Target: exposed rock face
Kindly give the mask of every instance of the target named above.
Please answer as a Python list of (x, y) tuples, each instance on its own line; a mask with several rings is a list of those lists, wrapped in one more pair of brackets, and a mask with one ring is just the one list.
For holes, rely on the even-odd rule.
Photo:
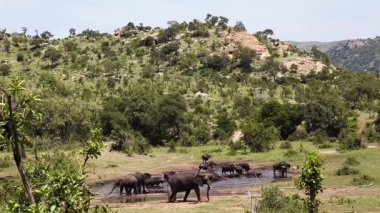
[(231, 42), (234, 46), (240, 46), (249, 48), (255, 50), (262, 60), (263, 59), (270, 57), (270, 54), (268, 50), (265, 45), (264, 45), (254, 36), (246, 32), (234, 32), (227, 36), (227, 37)]
[(297, 57), (295, 58), (290, 59), (292, 60), (286, 61), (283, 63), (289, 70), (292, 65), (293, 64), (297, 65), (298, 68), (297, 73), (303, 74), (307, 74), (313, 71), (318, 72), (322, 71), (323, 68), (327, 66), (319, 61), (315, 61), (313, 58), (309, 57)]

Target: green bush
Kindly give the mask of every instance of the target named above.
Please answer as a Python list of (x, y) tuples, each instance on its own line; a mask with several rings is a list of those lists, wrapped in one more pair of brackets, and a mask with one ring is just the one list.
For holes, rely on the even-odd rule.
[(349, 157), (345, 162), (344, 164), (346, 165), (355, 166), (360, 165), (360, 162), (354, 157)]
[(346, 165), (344, 166), (338, 170), (337, 169), (336, 175), (340, 176), (349, 175), (353, 175), (358, 174), (360, 173), (358, 169), (353, 168)]
[(280, 143), (280, 148), (283, 149), (292, 149), (292, 143), (289, 141), (284, 141)]
[(348, 129), (343, 129), (339, 135), (339, 148), (343, 150), (352, 150), (356, 149), (365, 148), (366, 146), (362, 139), (357, 136), (355, 131)]
[(372, 177), (364, 174), (362, 175), (361, 175), (357, 177), (353, 177), (352, 184), (355, 185), (364, 185), (372, 183), (375, 179)]
[(243, 140), (248, 147), (249, 147), (251, 151), (258, 152), (263, 152), (268, 151), (274, 148), (273, 143), (277, 138), (278, 140), (278, 132), (277, 128), (273, 127), (268, 128), (262, 125), (263, 124), (248, 123), (243, 127), (242, 131), (244, 135)]
[(7, 155), (3, 157), (0, 161), (0, 169), (7, 168), (12, 165), (12, 160), (10, 156)]
[(305, 206), (301, 199), (296, 195), (291, 196), (287, 196), (277, 187), (279, 186), (276, 186), (272, 187), (266, 188), (261, 191), (261, 199), (259, 202), (259, 208), (260, 212), (269, 213), (278, 212), (285, 213), (302, 212), (306, 212)]

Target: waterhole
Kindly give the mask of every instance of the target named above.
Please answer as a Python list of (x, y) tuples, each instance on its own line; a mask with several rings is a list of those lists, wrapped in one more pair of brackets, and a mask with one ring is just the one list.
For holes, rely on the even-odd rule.
[[(105, 184), (98, 184), (94, 186), (92, 191), (96, 194), (96, 200), (102, 203), (128, 203), (151, 202), (167, 202), (168, 198), (168, 191), (171, 192), (170, 187), (165, 183), (159, 186), (147, 187), (148, 192), (147, 194), (129, 195), (125, 195), (125, 191), (122, 195), (119, 195), (119, 188), (115, 189), (112, 194), (109, 194), (112, 189), (114, 182), (112, 182)], [(256, 177), (247, 177), (244, 175), (240, 177), (224, 177), (220, 180), (212, 183), (212, 188), (210, 191), (210, 199), (212, 199), (212, 196), (216, 196), (238, 194), (247, 193), (246, 191), (237, 189), (246, 187), (258, 185), (270, 182), (273, 180), (273, 175), (272, 170), (257, 170), (256, 172), (263, 174), (260, 178)], [(201, 187), (201, 196), (203, 200), (206, 199), (206, 191), (207, 187)], [(196, 196), (193, 190), (189, 196), (189, 200), (196, 200)], [(177, 193), (177, 200), (182, 200), (184, 193)]]

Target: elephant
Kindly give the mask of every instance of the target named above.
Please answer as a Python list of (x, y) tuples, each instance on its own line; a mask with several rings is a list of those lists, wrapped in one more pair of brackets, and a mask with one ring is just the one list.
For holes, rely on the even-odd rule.
[[(147, 180), (152, 177), (151, 176), (149, 173), (138, 173), (140, 172), (134, 174), (135, 178), (136, 176), (137, 182), (137, 190), (139, 194), (143, 193), (147, 193), (149, 191), (146, 191), (145, 187), (146, 183), (146, 179)], [(141, 190), (142, 187), (142, 192)]]
[(211, 182), (207, 175), (203, 175), (198, 173), (189, 172), (185, 172), (183, 173), (178, 173), (174, 175), (169, 178), (168, 183), (170, 186), (171, 190), (171, 194), (169, 197), (168, 202), (175, 202), (176, 200), (176, 196), (178, 192), (185, 192), (185, 196), (184, 197), (183, 202), (186, 202), (188, 196), (191, 190), (194, 190), (197, 196), (198, 203), (200, 201), (201, 201), (199, 185), (200, 186), (202, 187), (205, 183), (208, 187), (207, 188), (207, 198), (209, 201), (209, 192), (211, 188)]
[(206, 153), (202, 155), (203, 164), (204, 163), (206, 163), (212, 156)]
[(127, 194), (131, 194), (133, 188), (135, 195), (137, 192), (137, 188), (138, 182), (137, 178), (133, 175), (129, 175), (124, 178), (119, 180), (114, 184), (112, 189), (109, 195), (112, 194), (112, 193), (116, 187), (120, 187), (120, 194), (121, 196), (124, 188), (126, 193)]
[(237, 165), (236, 164), (235, 169), (236, 172), (239, 176), (242, 175), (243, 171), (243, 168), (241, 166)]
[(207, 171), (205, 172), (200, 172), (197, 174), (201, 175), (205, 175), (211, 182), (215, 182), (221, 180), (222, 178), (221, 176), (213, 171)]
[(232, 173), (234, 175), (235, 166), (232, 164), (225, 164), (227, 165), (223, 165), (222, 168), (222, 175), (227, 175), (227, 171), (230, 175)]
[(248, 178), (253, 177), (259, 178), (262, 177), (262, 173), (260, 172), (255, 172), (251, 170), (252, 171), (248, 171), (247, 174), (247, 176)]
[(241, 163), (240, 163), (235, 164), (241, 167), (242, 167), (245, 171), (247, 174), (250, 169), (250, 167), (248, 163), (243, 162)]
[(281, 162), (280, 162), (273, 164), (273, 170), (274, 178), (276, 178), (276, 171), (280, 171), (281, 175), (281, 178), (287, 177), (288, 169), (291, 167), (289, 163), (283, 161)]
[(156, 186), (158, 187), (159, 185), (164, 183), (166, 181), (164, 180), (160, 177), (151, 177), (150, 179), (146, 180), (146, 186)]
[(211, 162), (202, 163), (197, 167), (199, 168), (198, 172), (202, 170), (202, 169), (204, 170), (208, 170), (213, 169), (214, 166), (216, 166), (216, 163), (213, 161), (209, 161)]
[(163, 176), (164, 174), (164, 180), (167, 181), (168, 181), (168, 179), (172, 176), (178, 172), (172, 171), (166, 171), (168, 172), (164, 172)]

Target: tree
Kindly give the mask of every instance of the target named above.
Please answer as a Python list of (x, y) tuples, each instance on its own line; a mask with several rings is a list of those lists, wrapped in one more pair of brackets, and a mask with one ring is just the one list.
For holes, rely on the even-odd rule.
[(282, 138), (285, 139), (295, 131), (297, 127), (301, 122), (301, 118), (298, 107), (294, 105), (290, 104), (281, 104), (276, 101), (271, 101), (264, 104), (261, 109), (259, 115), (259, 120), (267, 127), (273, 126), (278, 128), (279, 131)]
[(53, 37), (53, 33), (52, 35), (49, 31), (45, 31), (41, 33), (41, 38), (45, 39), (47, 41), (51, 38)]
[(23, 27), (21, 28), (24, 36), (26, 36), (26, 33), (28, 29), (25, 27)]
[(237, 52), (236, 55), (236, 56), (239, 60), (239, 62), (238, 66), (242, 68), (244, 71), (248, 72), (252, 71), (252, 65), (251, 67), (252, 62), (256, 59), (257, 55), (256, 51), (255, 51), (250, 48), (244, 47), (240, 47)]
[(322, 167), (325, 161), (325, 158), (316, 152), (312, 152), (307, 155), (301, 170), (300, 176), (295, 179), (295, 184), (298, 189), (304, 189), (305, 193), (308, 197), (306, 203), (307, 208), (310, 213), (314, 213), (318, 212), (319, 201), (316, 198), (317, 194), (323, 191), (322, 186), (322, 182), (324, 178), (322, 174)]
[(70, 37), (74, 37), (76, 34), (76, 29), (75, 28), (71, 28), (70, 27), (69, 32)]
[(51, 65), (58, 61), (62, 56), (61, 52), (58, 50), (54, 48), (50, 48), (47, 50), (46, 51), (44, 55), (44, 58), (48, 59), (49, 61), (50, 59)]
[(245, 32), (246, 30), (246, 28), (242, 21), (240, 21), (236, 22), (236, 25), (234, 26), (234, 30), (238, 32)]
[(11, 70), (11, 65), (9, 63), (5, 62), (0, 62), (0, 75), (3, 76), (8, 76), (10, 74)]
[(273, 127), (269, 127), (269, 128), (261, 124), (249, 119), (243, 124), (242, 133), (243, 131), (243, 140), (246, 145), (254, 152), (264, 152), (273, 149), (273, 143), (278, 137), (278, 133), (277, 129)]
[(0, 86), (0, 90), (5, 97), (0, 104), (0, 128), (0, 138), (6, 138), (10, 143), (11, 148), (12, 146), (13, 157), (17, 167), (30, 203), (30, 204), (34, 204), (35, 200), (29, 179), (26, 172), (22, 159), (22, 152), (21, 147), (23, 143), (25, 143), (28, 137), (26, 133), (27, 124), (38, 118), (39, 116), (33, 109), (34, 104), (40, 100), (36, 96), (30, 95), (26, 95), (22, 92), (25, 91), (24, 83), (19, 77), (13, 77), (10, 82), (7, 89)]

